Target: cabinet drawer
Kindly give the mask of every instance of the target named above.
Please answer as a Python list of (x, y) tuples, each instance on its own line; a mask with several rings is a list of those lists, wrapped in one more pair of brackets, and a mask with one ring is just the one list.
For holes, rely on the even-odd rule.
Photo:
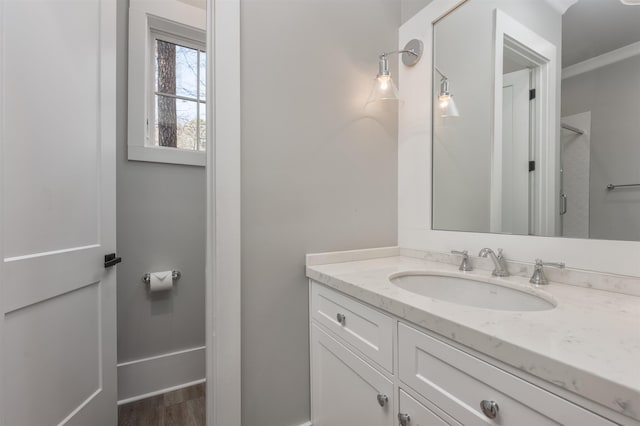
[(387, 371), (393, 372), (393, 332), (394, 320), (390, 317), (383, 314), (317, 283), (312, 282), (312, 298), (311, 315), (314, 320), (356, 348)]
[[(456, 419), (465, 425), (574, 425), (589, 426), (614, 424), (605, 419), (474, 357), (430, 336), (401, 323), (398, 330), (399, 346), (399, 379)], [(498, 406), (498, 413), (495, 419), (489, 419), (480, 408), (483, 400), (496, 402)]]
[(458, 426), (458, 423), (448, 423), (426, 407), (404, 392), (405, 391), (400, 390), (399, 397), (399, 421), (402, 421), (400, 416), (405, 415), (409, 416), (409, 420), (405, 422), (407, 426)]
[(312, 367), (311, 371), (312, 407), (312, 422), (314, 426), (352, 426), (356, 425), (377, 426), (394, 426), (395, 415), (394, 410), (393, 383), (379, 372), (332, 337), (323, 331), (316, 325), (311, 326), (311, 355)]

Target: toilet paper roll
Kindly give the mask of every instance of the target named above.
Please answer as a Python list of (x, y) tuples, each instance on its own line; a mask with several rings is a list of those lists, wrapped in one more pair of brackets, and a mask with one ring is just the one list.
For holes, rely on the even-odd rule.
[(149, 288), (149, 292), (157, 292), (171, 290), (173, 287), (173, 282), (172, 271), (171, 270), (167, 271), (154, 272), (150, 273)]

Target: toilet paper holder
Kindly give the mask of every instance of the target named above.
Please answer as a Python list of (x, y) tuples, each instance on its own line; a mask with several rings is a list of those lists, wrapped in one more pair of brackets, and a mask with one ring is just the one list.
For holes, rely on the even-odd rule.
[[(181, 276), (181, 272), (178, 270), (172, 270), (172, 280), (178, 280)], [(149, 273), (145, 273), (143, 276), (142, 280), (145, 284), (149, 284), (150, 282), (150, 278), (151, 274)]]

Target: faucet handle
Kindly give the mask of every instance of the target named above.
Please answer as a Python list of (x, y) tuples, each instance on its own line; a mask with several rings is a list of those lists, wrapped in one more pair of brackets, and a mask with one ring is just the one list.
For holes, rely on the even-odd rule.
[(458, 269), (462, 271), (471, 271), (474, 269), (473, 268), (470, 263), (468, 252), (467, 250), (459, 251), (455, 250), (451, 250), (451, 253), (454, 254), (460, 255), (463, 257), (460, 265)]
[(535, 265), (533, 274), (529, 281), (531, 283), (537, 286), (544, 285), (548, 284), (548, 281), (544, 273), (544, 266), (549, 266), (559, 268), (561, 269), (565, 267), (565, 264), (562, 262), (554, 263), (556, 262), (544, 262), (539, 258), (535, 260)]
[(500, 259), (504, 259), (503, 253), (503, 249), (502, 248), (498, 248), (497, 250), (498, 252), (497, 257)]
[(539, 258), (535, 260), (535, 266), (541, 268), (544, 266), (549, 266), (557, 268), (562, 269), (566, 266), (564, 262), (544, 262), (540, 259)]

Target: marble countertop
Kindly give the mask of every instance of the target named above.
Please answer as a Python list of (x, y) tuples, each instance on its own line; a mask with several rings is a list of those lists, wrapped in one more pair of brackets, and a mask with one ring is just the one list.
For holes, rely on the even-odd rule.
[[(456, 265), (411, 257), (396, 255), (367, 259), (367, 255), (353, 251), (351, 256), (310, 255), (319, 257), (307, 260), (307, 276), (312, 279), (496, 359), (634, 419), (640, 419), (640, 297), (636, 296), (553, 282), (541, 289), (535, 289), (523, 275), (504, 278), (492, 277), (487, 269), (460, 273)], [(558, 306), (551, 310), (519, 312), (491, 310), (466, 306), (430, 298), (401, 289), (389, 281), (389, 276), (404, 271), (424, 271), (457, 274), (531, 292), (542, 292), (546, 298), (554, 300)], [(394, 254), (393, 250), (387, 250), (387, 254)]]

